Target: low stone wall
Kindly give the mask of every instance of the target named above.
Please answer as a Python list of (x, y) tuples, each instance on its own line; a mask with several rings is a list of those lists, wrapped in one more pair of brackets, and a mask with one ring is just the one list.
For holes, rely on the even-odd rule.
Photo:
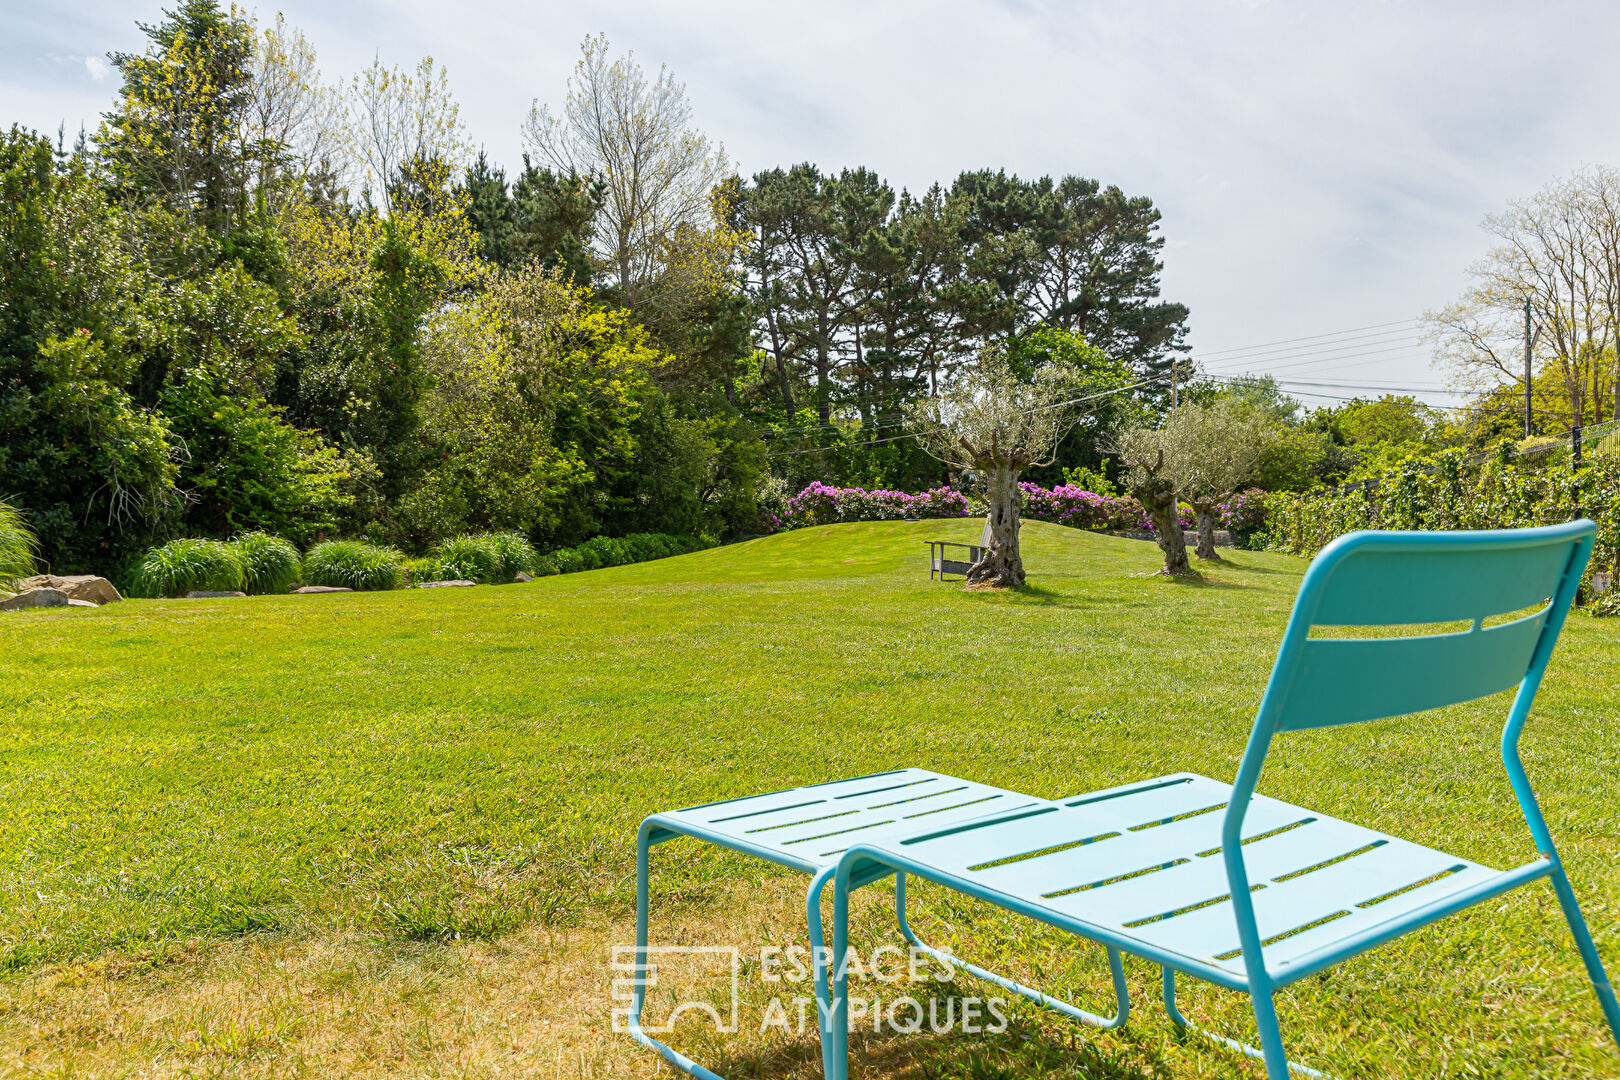
[[(1110, 534), (1133, 539), (1156, 542), (1156, 533), (1150, 530), (1131, 530)], [(1232, 531), (1222, 529), (1214, 531), (1214, 540), (1217, 547), (1236, 547)], [(1197, 534), (1195, 530), (1184, 530), (1183, 534), (1186, 545), (1190, 549), (1195, 548), (1197, 541)]]

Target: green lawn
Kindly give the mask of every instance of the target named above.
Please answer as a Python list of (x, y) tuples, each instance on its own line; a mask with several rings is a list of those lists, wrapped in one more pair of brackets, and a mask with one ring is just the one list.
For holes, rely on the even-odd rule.
[[(1230, 780), (1303, 567), (1297, 559), (1238, 551), (1200, 586), (1150, 577), (1158, 552), (1148, 544), (1026, 523), (1027, 592), (995, 595), (927, 581), (922, 539), (971, 539), (977, 523), (864, 523), (806, 530), (662, 561), (502, 587), (204, 601), (130, 601), (107, 608), (0, 616), (0, 964), (11, 973), (0, 998), (0, 1075), (186, 1075), (197, 1059), (130, 1038), (128, 1069), (93, 1036), (53, 1043), (41, 1035), (45, 979), (96, 963), (98, 993), (138, 995), (151, 972), (203, 950), (342, 939), (393, 957), (466, 956), (471, 941), (500, 955), (539, 933), (618, 932), (633, 902), (633, 834), (639, 818), (654, 810), (914, 764), (1052, 797), (1185, 768)], [(1550, 894), (1541, 885), (1395, 944), (1283, 995), (1282, 1024), (1296, 1056), (1343, 1076), (1612, 1076), (1620, 1072)], [(1533, 854), (1496, 754), (1505, 697), (1420, 717), (1285, 738), (1261, 789), (1499, 867)], [(1524, 740), (1525, 758), (1606, 960), (1620, 965), (1620, 849), (1615, 832), (1620, 760), (1611, 708), (1620, 626), (1573, 615)], [(1131, 967), (1139, 1013), (1121, 1034), (1088, 1034), (1022, 1009), (1008, 1036), (869, 1046), (870, 1076), (1247, 1076), (1237, 1055), (1175, 1038), (1152, 994), (1152, 970)], [(761, 910), (756, 925), (791, 934), (797, 885), (751, 861), (677, 844), (660, 852), (660, 890), (722, 940), (742, 903)], [(806, 1044), (694, 1037), (689, 1042), (737, 1076), (816, 1076)], [(927, 905), (941, 934), (947, 912), (964, 947), (1011, 942), (1027, 965), (1070, 963), (1046, 938), (936, 897)], [(287, 1039), (206, 1058), (216, 1072), (291, 1070)], [(1241, 1035), (1247, 1004), (1234, 994), (1192, 991), (1188, 1007)], [(1058, 973), (1087, 1002), (1104, 1003), (1106, 971), (1087, 955)], [(866, 930), (875, 943), (884, 925), (874, 906)], [(746, 899), (763, 882), (774, 906)]]

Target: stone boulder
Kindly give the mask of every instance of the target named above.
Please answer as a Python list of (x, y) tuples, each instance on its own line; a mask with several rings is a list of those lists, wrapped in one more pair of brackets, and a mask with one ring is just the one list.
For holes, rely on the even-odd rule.
[(519, 571), (514, 577), (515, 583), (528, 583), (534, 581), (534, 577), (526, 572)]
[(238, 591), (220, 591), (190, 590), (183, 597), (188, 599), (244, 597), (246, 592)]
[(0, 611), (17, 611), (32, 608), (66, 607), (69, 603), (69, 596), (61, 590), (47, 588), (32, 588), (19, 593), (0, 603)]
[(39, 588), (53, 589), (63, 592), (71, 599), (88, 601), (96, 605), (118, 602), (124, 599), (116, 588), (105, 578), (91, 575), (63, 576), (44, 574), (20, 580), (18, 584), (18, 592)]
[(451, 580), (421, 583), (417, 588), (460, 587), (470, 587), (476, 585), (474, 581), (457, 579)]
[(309, 585), (292, 590), (292, 594), (303, 594), (301, 595), (336, 593), (348, 593), (354, 591), (346, 587), (334, 587)]

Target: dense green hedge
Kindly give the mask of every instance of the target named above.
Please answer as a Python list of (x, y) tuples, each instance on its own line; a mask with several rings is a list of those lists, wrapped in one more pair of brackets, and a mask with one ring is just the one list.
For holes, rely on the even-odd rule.
[(704, 537), (678, 537), (665, 534), (639, 533), (619, 538), (597, 537), (576, 547), (555, 551), (538, 558), (534, 572), (536, 576), (567, 573), (652, 560), (715, 546), (717, 541)]
[(1448, 451), (1427, 462), (1408, 461), (1379, 480), (1356, 488), (1301, 494), (1275, 493), (1267, 497), (1267, 523), (1264, 541), (1269, 550), (1310, 557), (1337, 536), (1359, 529), (1417, 529), (1440, 530), (1530, 527), (1589, 517), (1598, 524), (1598, 538), (1584, 587), (1589, 589), (1593, 572), (1614, 573), (1620, 560), (1620, 458), (1600, 456), (1579, 469), (1565, 463), (1524, 470), (1501, 460), (1469, 465), (1461, 451)]

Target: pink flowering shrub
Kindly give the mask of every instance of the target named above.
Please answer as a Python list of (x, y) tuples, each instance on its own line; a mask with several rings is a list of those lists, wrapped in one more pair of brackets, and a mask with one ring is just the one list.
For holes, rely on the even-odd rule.
[[(775, 511), (763, 511), (767, 532), (840, 522), (967, 517), (977, 513), (966, 495), (945, 485), (916, 495), (898, 491), (832, 487), (816, 481), (788, 499)], [(1152, 525), (1140, 503), (1134, 497), (1101, 495), (1070, 484), (1048, 489), (1022, 482), (1022, 517), (1081, 529), (1113, 531), (1152, 530)], [(1218, 527), (1239, 530), (1254, 530), (1265, 520), (1264, 492), (1252, 490), (1240, 493), (1219, 508)], [(1190, 506), (1181, 505), (1181, 521), (1185, 530), (1195, 528), (1195, 518)]]
[(1024, 498), (1020, 516), (1082, 529), (1125, 530), (1148, 528), (1146, 515), (1139, 501), (1129, 496), (1107, 496), (1088, 491), (1074, 485), (1062, 485), (1048, 490), (1029, 483), (1019, 483)]
[(1219, 521), (1221, 527), (1239, 531), (1253, 531), (1264, 525), (1267, 513), (1265, 502), (1267, 493), (1257, 488), (1252, 488), (1236, 494), (1219, 508)]
[(814, 482), (795, 495), (787, 499), (778, 513), (767, 518), (768, 525), (774, 517), (776, 528), (786, 529), (841, 522), (964, 517), (972, 514), (967, 495), (944, 486), (917, 494), (882, 489), (869, 491), (858, 487), (840, 488)]

